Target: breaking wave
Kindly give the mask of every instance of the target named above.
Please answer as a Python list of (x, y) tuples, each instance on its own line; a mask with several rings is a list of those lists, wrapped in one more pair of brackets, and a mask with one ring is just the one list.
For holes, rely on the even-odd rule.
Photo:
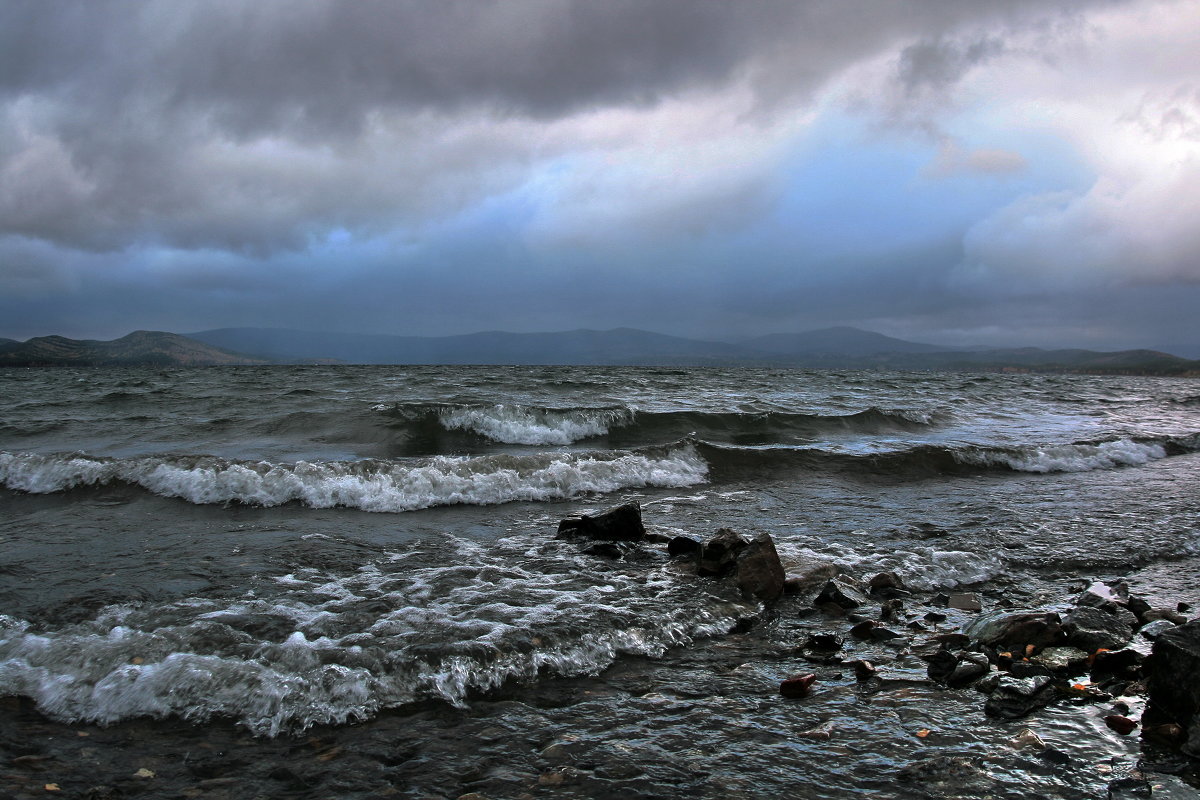
[(78, 455), (50, 455), (0, 452), (0, 486), (39, 495), (116, 482), (136, 485), (157, 494), (200, 504), (236, 502), (269, 507), (297, 501), (314, 508), (346, 507), (375, 512), (399, 512), (446, 505), (490, 505), (516, 501), (545, 501), (638, 487), (681, 487), (699, 484), (707, 479), (707, 465), (692, 446), (649, 452), (605, 452), (436, 457), (402, 462), (376, 460), (279, 463), (228, 460), (209, 456), (113, 459)]

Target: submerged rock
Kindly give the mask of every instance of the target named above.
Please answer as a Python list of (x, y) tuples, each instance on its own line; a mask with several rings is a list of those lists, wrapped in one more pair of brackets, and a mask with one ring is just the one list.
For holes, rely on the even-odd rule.
[(646, 537), (646, 530), (642, 521), (640, 503), (633, 501), (594, 515), (581, 515), (563, 519), (558, 526), (557, 538), (566, 538), (581, 536), (596, 539), (623, 540), (640, 540)]
[(1051, 612), (1024, 610), (1001, 610), (982, 614), (972, 620), (964, 627), (963, 632), (975, 642), (1003, 649), (1023, 649), (1029, 645), (1041, 647), (1062, 644), (1065, 638), (1062, 623), (1058, 614)]
[(985, 706), (985, 713), (1003, 719), (1011, 720), (1020, 718), (1047, 705), (1055, 699), (1051, 677), (1040, 675), (1026, 678), (1002, 677), (989, 696)]

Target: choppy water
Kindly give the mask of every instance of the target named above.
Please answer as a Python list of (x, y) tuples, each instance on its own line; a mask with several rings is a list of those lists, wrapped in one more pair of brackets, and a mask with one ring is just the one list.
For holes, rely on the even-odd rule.
[[(774, 696), (779, 679), (805, 664), (792, 651), (807, 631), (829, 625), (789, 600), (749, 634), (744, 622), (763, 611), (720, 583), (685, 575), (658, 550), (612, 562), (552, 538), (560, 517), (637, 498), (651, 532), (707, 536), (720, 527), (772, 534), (786, 563), (830, 561), (859, 576), (890, 568), (920, 591), (982, 583), (1007, 602), (1057, 599), (1080, 580), (1133, 574), (1148, 592), (1183, 592), (1165, 576), (1192, 569), (1200, 549), (1200, 382), (1152, 378), (619, 368), (268, 367), (180, 370), (7, 370), (0, 377), (0, 693), (32, 698), (41, 712), (58, 721), (113, 723), (145, 717), (229, 719), (260, 736), (292, 735), (315, 726), (373, 723), (432, 699), (450, 714), (487, 714), (515, 743), (543, 728), (578, 750), (620, 756), (622, 742), (653, 740), (686, 773), (708, 752), (707, 784), (639, 776), (651, 794), (687, 785), (692, 796), (727, 796), (742, 773), (764, 772), (744, 796), (771, 796), (802, 783), (813, 797), (884, 791), (903, 765), (943, 747), (981, 760), (1012, 732), (984, 717), (969, 696), (913, 685), (865, 700), (830, 674), (825, 702), (790, 706)], [(1042, 796), (1091, 797), (1103, 770), (1043, 774), (1012, 755), (973, 778), (980, 796), (1035, 786)], [(1099, 726), (1050, 709), (1045, 730), (1116, 764), (1137, 748)], [(529, 693), (551, 695), (580, 681), (591, 687), (565, 709), (539, 708)], [(891, 664), (897, 681), (924, 668), (899, 652), (861, 652)], [(843, 731), (831, 741), (797, 735), (827, 721)], [(498, 762), (524, 759), (491, 741), (463, 747), (496, 749)], [(940, 732), (931, 743), (903, 732), (917, 723)], [(415, 772), (401, 788), (424, 791)]]

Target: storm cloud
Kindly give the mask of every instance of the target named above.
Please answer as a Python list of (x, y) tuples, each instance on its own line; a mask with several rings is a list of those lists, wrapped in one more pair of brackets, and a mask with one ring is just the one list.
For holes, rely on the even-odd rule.
[[(462, 2), (20, 2), (0, 4), (0, 312), (8, 335), (119, 335), (136, 326), (188, 331), (225, 325), (284, 325), (401, 333), (447, 333), (630, 325), (675, 333), (733, 336), (843, 322), (913, 336), (1031, 342), (1032, 333), (1080, 344), (1130, 346), (1180, 341), (1180, 331), (1121, 296), (1145, 286), (1172, 286), (1194, 298), (1200, 277), (1200, 241), (1191, 222), (1200, 208), (1200, 79), (1193, 54), (1200, 43), (1200, 14), (1185, 2), (755, 1), (735, 4), (663, 0)], [(1113, 314), (1101, 325), (1080, 307), (1064, 318), (1065, 298), (1085, 296)]]

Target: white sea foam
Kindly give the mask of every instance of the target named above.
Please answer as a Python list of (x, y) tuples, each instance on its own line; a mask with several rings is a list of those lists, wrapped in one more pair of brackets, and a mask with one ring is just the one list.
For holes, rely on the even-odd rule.
[(442, 408), (438, 415), (441, 423), (446, 429), (471, 431), (499, 443), (531, 445), (566, 445), (585, 439), (605, 435), (612, 427), (633, 422), (633, 412), (626, 408), (601, 408), (558, 410), (535, 408), (512, 404), (499, 404), (492, 406), (454, 406)]
[(1167, 457), (1166, 449), (1161, 444), (1137, 442), (1125, 438), (1096, 444), (1077, 444), (1024, 448), (1012, 451), (987, 451), (977, 450), (956, 452), (955, 457), (965, 463), (986, 466), (1002, 465), (1018, 471), (1041, 473), (1056, 472), (1081, 472), (1125, 466), (1136, 466)]
[[(738, 617), (754, 607), (737, 597), (721, 598), (683, 586), (665, 571), (633, 566), (596, 573), (579, 569), (577, 549), (552, 540), (513, 539), (489, 543), (488, 549), (461, 541), (463, 562), (423, 567), (407, 558), (384, 559), (344, 575), (305, 569), (273, 580), (272, 598), (249, 596), (235, 600), (200, 598), (103, 608), (95, 618), (55, 630), (39, 630), (26, 621), (0, 615), (0, 693), (31, 696), (45, 714), (59, 720), (110, 723), (136, 716), (177, 716), (197, 722), (218, 715), (232, 717), (256, 734), (273, 735), (314, 725), (366, 719), (384, 709), (424, 698), (438, 698), (462, 707), (473, 693), (547, 675), (574, 676), (599, 673), (624, 653), (657, 657), (668, 649), (729, 631)], [(455, 552), (453, 537), (441, 553)]]
[(294, 464), (231, 461), (212, 457), (105, 459), (82, 456), (50, 456), (26, 453), (0, 453), (0, 486), (32, 493), (49, 493), (117, 481), (135, 484), (160, 495), (180, 498), (199, 504), (238, 502), (271, 507), (295, 500), (315, 508), (342, 506), (373, 512), (398, 512), (451, 504), (488, 505), (516, 501), (542, 501), (563, 499), (591, 492), (604, 493), (637, 487), (685, 487), (705, 482), (708, 466), (693, 447), (688, 446), (655, 456), (626, 452), (567, 453), (465, 457), (440, 456), (416, 462), (365, 461), (353, 462), (298, 462)]

